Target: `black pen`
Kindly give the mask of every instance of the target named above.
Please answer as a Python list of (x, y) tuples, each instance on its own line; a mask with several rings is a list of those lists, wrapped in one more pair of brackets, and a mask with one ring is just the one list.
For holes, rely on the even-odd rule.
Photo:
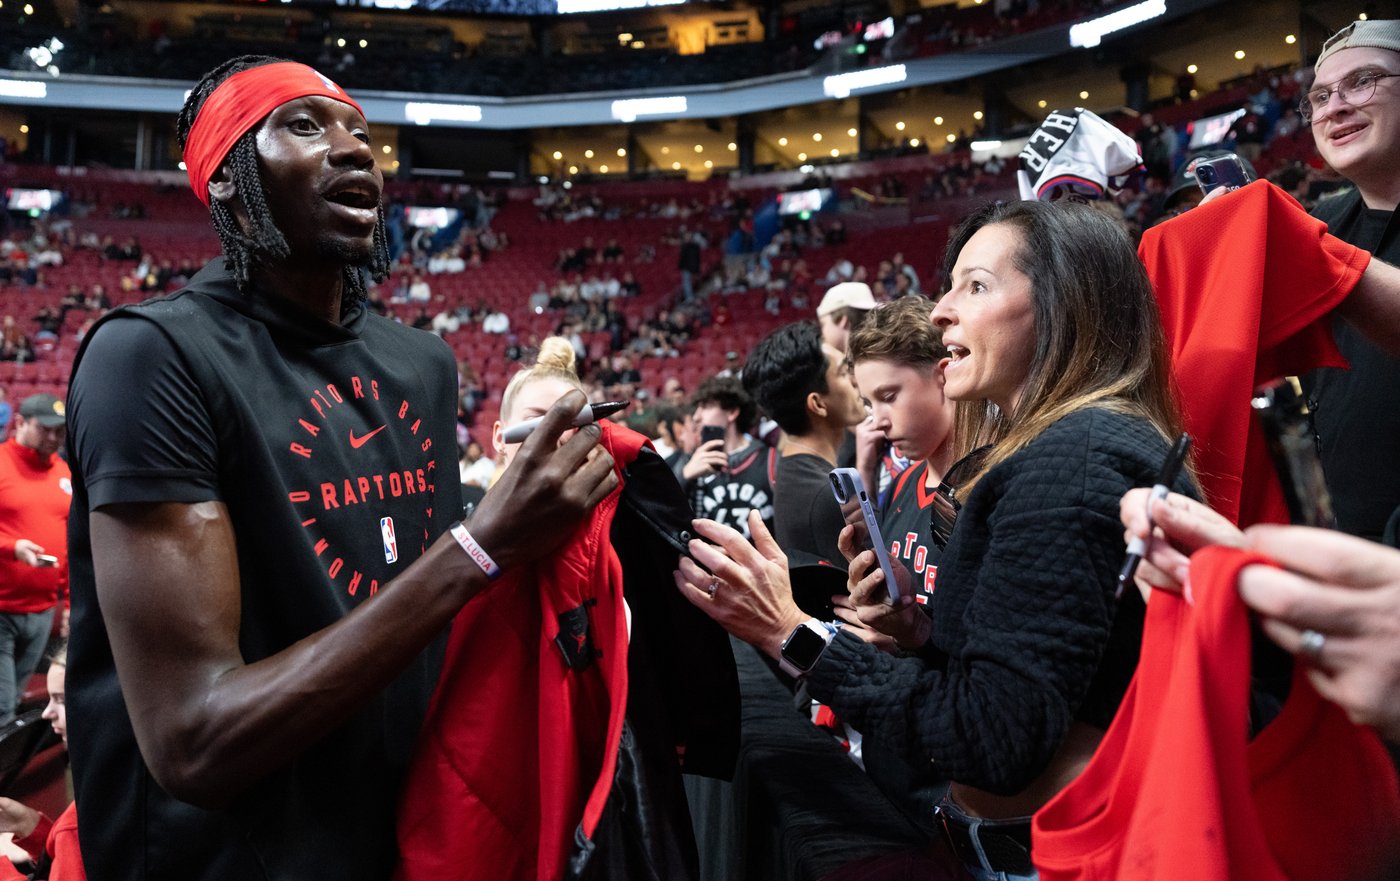
[[(630, 400), (621, 400), (584, 405), (572, 423), (572, 427), (581, 427), (601, 420), (630, 405)], [(504, 430), (502, 437), (503, 443), (510, 444), (522, 442), (540, 425), (545, 417), (541, 416), (523, 421)]]
[[(1164, 462), (1158, 479), (1148, 496), (1147, 505), (1148, 533), (1149, 540), (1155, 525), (1152, 516), (1152, 505), (1154, 501), (1166, 498), (1184, 463), (1191, 441), (1189, 434), (1183, 433), (1170, 450)], [(1134, 537), (1130, 542), (1127, 549), (1127, 558), (1118, 578), (1115, 597), (1121, 597), (1125, 585), (1131, 582), (1140, 563), (1147, 551), (1147, 541), (1139, 537)]]

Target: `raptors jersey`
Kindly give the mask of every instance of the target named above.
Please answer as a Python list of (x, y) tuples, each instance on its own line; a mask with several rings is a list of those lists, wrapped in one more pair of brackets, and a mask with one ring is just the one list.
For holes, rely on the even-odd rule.
[(917, 602), (924, 604), (929, 602), (933, 594), (939, 551), (931, 538), (931, 507), (934, 490), (925, 486), (928, 472), (928, 462), (920, 461), (903, 470), (895, 480), (893, 490), (880, 515), (880, 528), (892, 562), (902, 563), (911, 574)]
[(776, 450), (760, 442), (753, 442), (728, 456), (728, 472), (698, 478), (689, 485), (690, 500), (696, 517), (714, 520), (737, 530), (747, 539), (751, 538), (748, 523), (748, 512), (756, 508), (770, 532), (774, 522), (773, 489), (779, 455)]

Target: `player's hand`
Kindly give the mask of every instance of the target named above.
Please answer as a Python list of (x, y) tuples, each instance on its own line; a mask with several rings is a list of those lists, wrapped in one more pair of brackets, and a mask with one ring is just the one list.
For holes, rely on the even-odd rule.
[(480, 502), (469, 523), (474, 538), (503, 570), (527, 560), (538, 559), (571, 537), (574, 527), (619, 484), (612, 457), (598, 443), (602, 430), (596, 425), (583, 426), (561, 444), (561, 437), (572, 429), (572, 421), (586, 402), (583, 393), (571, 390), (551, 407), (536, 430), (523, 443), (510, 464)]

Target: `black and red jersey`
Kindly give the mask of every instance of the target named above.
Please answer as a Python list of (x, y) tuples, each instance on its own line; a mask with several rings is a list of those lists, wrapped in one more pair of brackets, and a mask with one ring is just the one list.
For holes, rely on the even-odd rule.
[(923, 605), (933, 597), (939, 552), (931, 537), (931, 506), (934, 490), (925, 486), (928, 472), (928, 462), (918, 461), (902, 471), (895, 480), (892, 491), (880, 514), (880, 528), (892, 562), (900, 562), (908, 569), (913, 579), (916, 600)]
[(756, 441), (729, 455), (727, 472), (702, 477), (690, 482), (688, 488), (692, 506), (697, 517), (711, 519), (736, 529), (749, 539), (748, 511), (757, 509), (769, 530), (774, 528), (774, 488), (779, 455), (776, 449)]

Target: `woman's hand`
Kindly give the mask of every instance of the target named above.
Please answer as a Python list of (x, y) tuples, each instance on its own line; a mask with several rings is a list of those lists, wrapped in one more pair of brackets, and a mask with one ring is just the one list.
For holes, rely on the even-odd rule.
[(728, 632), (777, 659), (783, 642), (795, 629), (810, 617), (801, 611), (793, 598), (785, 556), (764, 525), (758, 511), (750, 511), (748, 523), (755, 542), (751, 544), (737, 531), (712, 520), (698, 519), (693, 522), (696, 532), (715, 544), (693, 539), (689, 545), (691, 557), (682, 557), (673, 578), (685, 597), (724, 627)]
[(887, 637), (884, 642), (859, 634), (865, 639), (888, 651), (891, 641), (900, 648), (915, 650), (922, 647), (931, 636), (931, 620), (917, 607), (908, 570), (902, 565), (892, 565), (900, 597), (899, 601), (891, 601), (885, 582), (883, 570), (878, 566), (875, 553), (869, 550), (857, 553), (854, 544), (855, 527), (847, 525), (838, 537), (838, 547), (848, 560), (848, 597), (832, 597), (836, 615), (848, 624), (863, 626)]
[(1400, 744), (1400, 551), (1329, 530), (1259, 525), (1247, 530), (1247, 547), (1270, 556), (1286, 569), (1263, 566), (1246, 566), (1239, 578), (1240, 597), (1260, 616), (1265, 633), (1306, 665), (1307, 675), (1319, 694), (1341, 706), (1354, 723), (1371, 725), (1393, 744)]
[(1152, 523), (1156, 525), (1149, 540), (1147, 507), (1151, 492), (1150, 488), (1136, 488), (1125, 494), (1120, 502), (1120, 518), (1125, 528), (1125, 543), (1136, 537), (1147, 540), (1148, 548), (1134, 578), (1146, 602), (1153, 587), (1180, 593), (1187, 578), (1190, 555), (1201, 548), (1212, 545), (1243, 547), (1245, 540), (1244, 534), (1230, 521), (1207, 506), (1177, 493), (1169, 493), (1166, 499), (1151, 500)]

